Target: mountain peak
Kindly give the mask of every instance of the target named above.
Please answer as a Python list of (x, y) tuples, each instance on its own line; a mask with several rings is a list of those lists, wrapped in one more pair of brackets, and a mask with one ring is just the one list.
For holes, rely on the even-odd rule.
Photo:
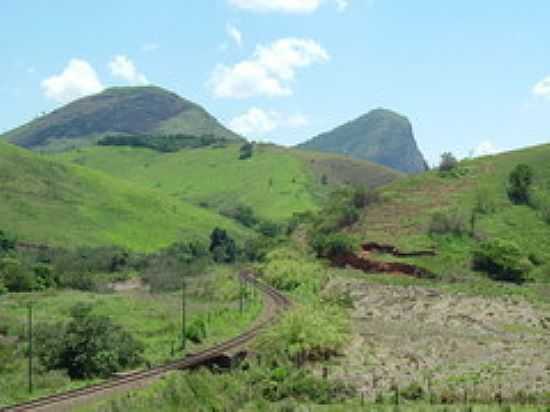
[(222, 138), (240, 141), (241, 137), (227, 129), (222, 125), (202, 107), (167, 90), (156, 86), (140, 86), (136, 87), (111, 87), (97, 94), (81, 98), (34, 120), (5, 134), (5, 138), (12, 143), (28, 148), (43, 150), (60, 150), (93, 144), (106, 135), (121, 134), (140, 134), (163, 135), (167, 134), (210, 135)]
[(404, 116), (396, 112), (383, 108), (377, 108), (328, 132), (319, 135), (299, 145), (300, 148), (328, 152), (341, 153), (357, 159), (366, 159), (397, 170), (408, 173), (418, 173), (426, 170), (427, 165), (416, 143), (410, 121)]

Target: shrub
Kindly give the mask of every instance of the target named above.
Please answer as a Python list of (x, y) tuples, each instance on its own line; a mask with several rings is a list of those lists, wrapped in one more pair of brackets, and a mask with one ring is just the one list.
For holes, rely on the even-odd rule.
[(259, 225), (258, 230), (262, 235), (273, 238), (279, 235), (281, 231), (281, 230), (280, 226), (275, 223), (267, 221), (264, 221)]
[(267, 357), (285, 359), (301, 365), (306, 359), (313, 360), (326, 359), (332, 355), (337, 354), (347, 340), (350, 326), (344, 311), (336, 306), (327, 304), (314, 306), (298, 307), (291, 311), (284, 314), (279, 323), (272, 327), (258, 338), (257, 346), (259, 351)]
[(322, 284), (327, 279), (326, 271), (318, 262), (303, 260), (296, 256), (278, 256), (271, 253), (266, 258), (267, 262), (260, 267), (263, 278), (269, 283), (280, 290), (291, 291), (303, 286), (306, 286), (314, 290), (319, 290)]
[(243, 205), (239, 205), (234, 208), (222, 210), (220, 213), (223, 215), (233, 219), (237, 221), (243, 225), (247, 227), (254, 227), (258, 223), (258, 219), (255, 214), (253, 209), (249, 206)]
[(42, 290), (50, 288), (55, 288), (59, 281), (58, 277), (54, 273), (51, 266), (47, 264), (43, 263), (34, 264), (33, 269), (37, 289)]
[(550, 193), (546, 190), (538, 189), (540, 190), (533, 190), (530, 194), (530, 204), (533, 208), (537, 209), (541, 219), (547, 224), (550, 224)]
[(355, 188), (351, 194), (352, 198), (352, 203), (354, 207), (358, 209), (362, 209), (374, 204), (379, 203), (381, 199), (379, 192), (372, 190), (367, 189), (369, 188)]
[(518, 164), (509, 175), (507, 192), (511, 201), (516, 204), (528, 204), (530, 200), (530, 192), (534, 177), (534, 173), (530, 166), (523, 164)]
[(458, 165), (458, 161), (454, 155), (450, 152), (446, 152), (441, 155), (440, 165), (439, 163), (438, 170), (441, 172), (447, 172), (451, 171), (457, 167)]
[(216, 227), (211, 234), (210, 238), (211, 240), (209, 250), (212, 254), (215, 261), (219, 263), (231, 263), (235, 261), (237, 256), (237, 248), (234, 240), (229, 236), (225, 230)]
[(475, 194), (473, 212), (481, 214), (490, 214), (495, 212), (496, 208), (496, 203), (494, 198), (491, 194), (488, 188), (478, 188)]
[(240, 147), (239, 152), (240, 150), (239, 159), (244, 160), (252, 157), (253, 154), (254, 144), (250, 142), (246, 142)]
[(0, 277), (0, 296), (8, 292), (8, 290), (6, 286), (4, 284), (2, 279)]
[(143, 345), (137, 341), (127, 332), (115, 324), (107, 317), (94, 315), (91, 306), (80, 304), (74, 306), (71, 311), (71, 320), (66, 324), (51, 325), (38, 329), (36, 335), (36, 352), (43, 365), (49, 370), (60, 369), (66, 369), (70, 377), (74, 379), (98, 377), (107, 377), (116, 371), (135, 366), (142, 362)]
[(433, 214), (430, 222), (428, 231), (430, 235), (450, 235), (461, 236), (467, 233), (467, 226), (465, 217), (457, 209), (452, 211), (444, 212), (440, 211)]
[(0, 259), (0, 278), (9, 292), (28, 292), (34, 290), (36, 285), (34, 277), (30, 270), (26, 267), (18, 259), (8, 257)]
[(206, 325), (203, 319), (199, 318), (195, 318), (186, 328), (185, 333), (186, 338), (192, 342), (196, 344), (201, 343), (205, 339), (207, 335), (206, 330)]
[(518, 246), (513, 242), (500, 239), (495, 239), (482, 242), (479, 247), (474, 253), (473, 263), (475, 269), (487, 272), (492, 279), (520, 283), (525, 281), (525, 276), (530, 269), (530, 265)]
[(400, 396), (401, 396), (405, 399), (409, 400), (414, 401), (420, 400), (424, 398), (425, 394), (424, 390), (422, 386), (415, 382), (413, 382), (406, 387), (400, 390)]
[(347, 235), (340, 233), (335, 233), (327, 235), (320, 233), (313, 237), (311, 244), (318, 257), (334, 258), (339, 256), (346, 255), (353, 252), (354, 248), (354, 239)]
[(0, 252), (6, 252), (15, 248), (16, 244), (16, 237), (2, 230), (0, 230)]

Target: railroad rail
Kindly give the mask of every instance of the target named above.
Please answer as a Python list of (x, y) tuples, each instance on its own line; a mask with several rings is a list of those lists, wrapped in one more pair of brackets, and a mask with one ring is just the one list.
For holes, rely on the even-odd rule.
[(250, 283), (267, 297), (266, 305), (260, 321), (247, 331), (228, 340), (213, 346), (207, 349), (187, 356), (179, 360), (170, 362), (150, 369), (133, 372), (119, 378), (114, 378), (104, 382), (69, 391), (40, 398), (16, 405), (0, 408), (0, 412), (47, 411), (53, 411), (70, 410), (72, 405), (81, 401), (112, 392), (127, 387), (137, 386), (141, 383), (150, 381), (172, 371), (182, 369), (188, 369), (201, 364), (213, 357), (239, 348), (253, 340), (263, 328), (276, 321), (281, 311), (285, 310), (291, 305), (291, 301), (277, 290), (258, 280), (251, 273), (243, 272), (239, 275), (242, 280)]

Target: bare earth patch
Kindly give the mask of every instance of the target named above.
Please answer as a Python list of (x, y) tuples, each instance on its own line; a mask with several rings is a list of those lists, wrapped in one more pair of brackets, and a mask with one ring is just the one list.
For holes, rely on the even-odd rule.
[(504, 398), (516, 396), (519, 391), (528, 394), (540, 394), (550, 391), (550, 311), (537, 308), (526, 302), (508, 298), (496, 299), (446, 294), (434, 289), (413, 286), (405, 287), (368, 284), (359, 280), (339, 280), (328, 286), (350, 292), (354, 303), (352, 314), (355, 338), (346, 352), (338, 374), (356, 385), (359, 390), (373, 397), (378, 393), (389, 389), (394, 382), (403, 388), (414, 381), (427, 389), (430, 380), (434, 392), (461, 394), (466, 390), (471, 398), (488, 399), (501, 391)]

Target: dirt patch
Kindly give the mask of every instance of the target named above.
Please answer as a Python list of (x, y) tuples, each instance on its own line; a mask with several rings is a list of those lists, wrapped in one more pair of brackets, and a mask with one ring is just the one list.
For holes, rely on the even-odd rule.
[(381, 244), (374, 242), (367, 242), (362, 245), (362, 250), (367, 253), (374, 252), (379, 253), (390, 254), (397, 257), (411, 257), (432, 256), (436, 256), (436, 252), (433, 250), (428, 250), (416, 251), (404, 252), (400, 250), (396, 247), (392, 245), (386, 244)]
[(436, 256), (435, 251), (430, 250), (403, 252), (396, 247), (388, 244), (381, 244), (374, 242), (367, 242), (362, 245), (362, 251), (359, 255), (352, 253), (341, 254), (331, 257), (332, 264), (339, 267), (344, 267), (348, 266), (362, 271), (368, 273), (380, 273), (401, 274), (421, 278), (435, 278), (434, 274), (426, 269), (408, 263), (379, 261), (372, 257), (373, 253), (390, 254), (397, 257), (430, 256)]
[(108, 286), (117, 292), (126, 292), (130, 291), (143, 290), (147, 288), (139, 277), (135, 277), (121, 282), (114, 282)]
[(402, 387), (414, 382), (427, 388), (430, 380), (434, 392), (461, 394), (466, 390), (471, 398), (492, 399), (500, 390), (505, 398), (512, 398), (521, 391), (527, 394), (540, 395), (550, 390), (550, 310), (537, 309), (526, 302), (508, 298), (494, 299), (446, 294), (430, 288), (370, 285), (358, 280), (332, 282), (328, 287), (350, 294), (355, 305), (352, 313), (355, 336), (341, 364), (340, 376), (357, 385), (358, 389), (373, 398), (396, 382)]

